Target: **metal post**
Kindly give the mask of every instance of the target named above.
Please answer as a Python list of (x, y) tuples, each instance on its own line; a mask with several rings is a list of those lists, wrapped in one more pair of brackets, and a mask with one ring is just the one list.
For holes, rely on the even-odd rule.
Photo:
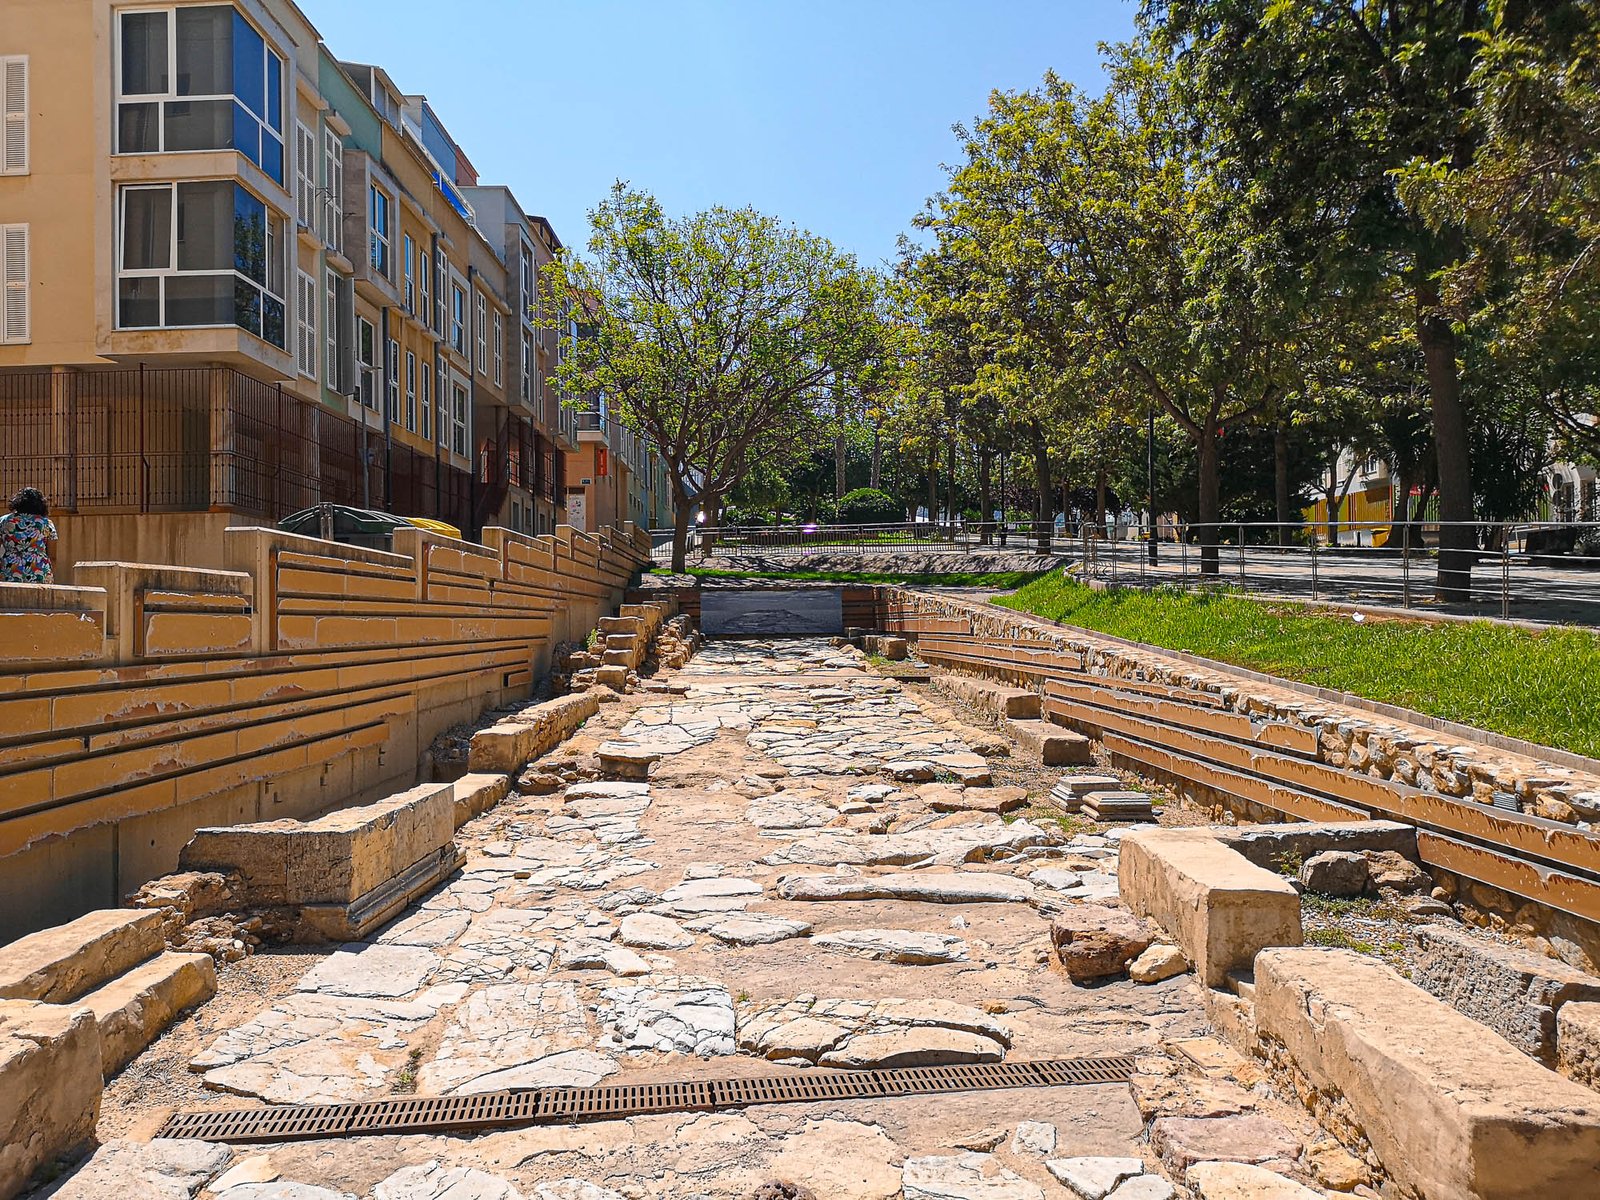
[(1310, 539), (1311, 589), (1313, 601), (1318, 598), (1318, 539), (1317, 535), (1313, 529)]
[(1402, 597), (1403, 607), (1408, 609), (1412, 607), (1409, 575), (1410, 539), (1410, 521), (1402, 525)]
[(1501, 614), (1503, 618), (1510, 618), (1510, 598), (1509, 591), (1510, 569), (1510, 553), (1509, 536), (1507, 532), (1502, 530), (1502, 593)]
[(1154, 503), (1155, 440), (1154, 431), (1155, 418), (1152, 405), (1147, 412), (1147, 511), (1149, 523), (1148, 550), (1148, 562), (1151, 567), (1158, 566), (1157, 524)]
[(1241, 589), (1246, 587), (1245, 535), (1245, 525), (1241, 522), (1238, 527), (1238, 541), (1239, 575)]

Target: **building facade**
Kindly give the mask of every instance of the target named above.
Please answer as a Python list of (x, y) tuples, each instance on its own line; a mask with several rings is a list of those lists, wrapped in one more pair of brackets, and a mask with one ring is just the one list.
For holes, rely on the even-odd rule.
[(561, 339), (531, 323), (533, 278), (561, 245), (547, 222), (527, 215), (507, 188), (486, 187), (423, 95), (407, 93), (379, 66), (338, 59), (291, 0), (143, 3), (126, 0), (7, 0), (0, 38), (5, 130), (0, 168), (0, 401), (8, 413), (0, 491), (39, 485), (62, 517), (65, 561), (112, 557), (205, 563), (205, 548), (223, 525), (268, 522), (323, 499), (446, 521), (473, 537), (488, 524), (546, 533), (565, 520), (578, 421), (550, 387)]

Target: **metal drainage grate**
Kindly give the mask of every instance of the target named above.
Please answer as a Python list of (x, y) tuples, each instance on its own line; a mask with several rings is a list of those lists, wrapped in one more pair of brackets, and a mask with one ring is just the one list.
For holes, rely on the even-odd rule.
[(342, 1136), (458, 1132), (535, 1124), (623, 1118), (654, 1113), (708, 1111), (765, 1104), (877, 1098), (921, 1094), (1049, 1086), (1126, 1083), (1135, 1068), (1132, 1056), (890, 1069), (854, 1072), (822, 1070), (741, 1078), (518, 1090), (444, 1097), (402, 1097), (354, 1103), (283, 1106), (236, 1110), (178, 1112), (168, 1119), (157, 1136), (221, 1142), (270, 1142)]

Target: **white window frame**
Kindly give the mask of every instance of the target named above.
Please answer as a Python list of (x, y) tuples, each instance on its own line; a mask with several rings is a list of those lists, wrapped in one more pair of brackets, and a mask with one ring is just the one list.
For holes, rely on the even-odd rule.
[(30, 174), (30, 78), (30, 60), (28, 55), (0, 56), (0, 175), (17, 176)]
[(330, 268), (325, 270), (324, 281), (325, 291), (324, 304), (325, 321), (324, 338), (325, 357), (323, 373), (323, 382), (328, 389), (337, 392), (339, 382), (338, 375), (339, 357), (338, 334), (339, 275)]
[(431, 400), (434, 375), (434, 366), (425, 360), (421, 363), (420, 380), (420, 434), (425, 439), (431, 441), (433, 432), (432, 404)]
[(414, 314), (416, 309), (415, 257), (416, 245), (410, 233), (402, 233), (402, 261), (404, 285), (404, 305), (406, 312)]
[(358, 374), (357, 389), (359, 402), (366, 408), (375, 408), (374, 379), (376, 372), (376, 361), (377, 332), (373, 324), (364, 317), (358, 315), (355, 322), (356, 342), (355, 353)]
[(493, 371), (492, 376), (494, 384), (498, 387), (503, 381), (504, 333), (504, 316), (497, 310), (493, 314), (493, 353), (492, 357)]
[[(177, 59), (176, 11), (181, 5), (122, 9), (117, 12), (113, 37), (113, 74), (112, 137), (117, 143), (115, 154), (180, 153), (165, 149), (165, 105), (170, 102), (198, 103), (223, 101), (243, 103), (235, 93), (196, 95), (179, 95), (177, 91)], [(126, 94), (123, 89), (122, 70), (122, 22), (128, 16), (161, 13), (166, 15), (168, 81), (165, 93)], [(278, 128), (274, 129), (246, 106), (245, 110), (265, 134), (273, 135), (282, 143), (287, 142), (285, 112), (293, 84), (289, 60), (263, 29), (236, 5), (217, 2), (214, 7), (232, 7), (262, 38), (265, 54), (279, 60)], [(157, 148), (152, 151), (124, 151), (120, 145), (120, 106), (124, 103), (153, 103), (157, 105)], [(286, 144), (280, 157), (285, 182), (289, 176), (288, 149)], [(181, 153), (212, 153), (237, 147), (208, 147)], [(263, 79), (267, 75), (263, 58)]]
[(29, 225), (24, 223), (0, 224), (0, 344), (11, 345), (26, 344), (31, 341), (31, 298), (30, 294), (31, 250)]
[(301, 375), (314, 379), (318, 378), (317, 358), (318, 354), (318, 316), (319, 304), (315, 277), (303, 271), (297, 271), (296, 322), (296, 350), (297, 366)]
[[(393, 251), (388, 223), (393, 219), (395, 199), (383, 188), (374, 183), (369, 185), (368, 225), (370, 234), (369, 263), (372, 270), (386, 280), (392, 279), (393, 261)], [(377, 199), (383, 197), (385, 221), (384, 227), (380, 230), (376, 217)], [(383, 263), (379, 262), (379, 251), (381, 247)]]
[[(281, 238), (285, 245), (275, 245), (270, 233), (274, 216), (287, 229), (286, 218), (272, 205), (238, 180), (195, 179), (187, 180), (123, 184), (116, 189), (114, 201), (114, 294), (112, 299), (115, 329), (152, 329), (238, 328), (275, 346), (265, 335), (265, 307), (263, 303), (263, 330), (258, 333), (233, 321), (209, 325), (187, 325), (121, 326), (120, 318), (120, 280), (124, 278), (154, 278), (164, 281), (159, 285), (158, 304), (163, 321), (166, 315), (165, 279), (231, 275), (236, 283), (242, 282), (284, 305), (285, 341), (289, 338), (288, 321), (289, 297), (268, 290), (274, 273), (270, 261), (270, 254), (286, 256), (287, 236)], [(262, 204), (265, 211), (267, 236), (266, 254), (269, 258), (267, 269), (268, 282), (259, 282), (233, 268), (195, 271), (180, 270), (176, 265), (179, 243), (179, 190), (184, 184), (226, 182), (243, 191)], [(169, 193), (169, 257), (170, 267), (126, 269), (123, 265), (123, 243), (126, 224), (126, 198), (134, 192), (164, 190)], [(281, 288), (287, 289), (287, 265), (281, 262), (277, 274)]]
[(417, 357), (414, 351), (406, 350), (405, 395), (405, 429), (415, 433), (417, 426)]
[(419, 246), (418, 279), (419, 290), (417, 315), (424, 328), (431, 328), (433, 316), (433, 306), (431, 281), (432, 277), (432, 269), (431, 252), (424, 247)]
[(467, 413), (470, 395), (470, 381), (459, 374), (452, 374), (451, 381), (450, 426), (451, 433), (450, 448), (457, 455), (466, 457), (468, 452), (467, 421)]
[(533, 320), (534, 277), (536, 260), (531, 246), (523, 243), (521, 247), (520, 278), (521, 316), (522, 323), (531, 325)]
[(343, 141), (333, 128), (325, 128), (323, 150), (324, 196), (324, 227), (322, 234), (324, 244), (339, 254), (344, 254), (344, 190)]
[(469, 318), (469, 311), (467, 307), (467, 295), (465, 287), (453, 276), (451, 282), (449, 311), (449, 335), (448, 340), (451, 348), (464, 357), (467, 353), (467, 335), (466, 323)]
[(385, 354), (385, 420), (391, 423), (400, 423), (399, 341), (391, 337), (387, 342)]
[(432, 327), (436, 335), (441, 339), (445, 337), (447, 326), (448, 288), (450, 276), (447, 257), (443, 248), (438, 247), (435, 257), (435, 309)]
[(476, 350), (476, 369), (479, 376), (487, 375), (488, 341), (487, 318), (487, 301), (484, 293), (478, 290), (475, 294)]
[(311, 128), (297, 121), (295, 126), (297, 223), (300, 227), (312, 230), (318, 230), (319, 205), (317, 191), (317, 160), (316, 137)]
[(535, 371), (535, 350), (533, 336), (528, 330), (522, 331), (520, 394), (522, 401), (531, 403), (533, 399), (533, 379)]

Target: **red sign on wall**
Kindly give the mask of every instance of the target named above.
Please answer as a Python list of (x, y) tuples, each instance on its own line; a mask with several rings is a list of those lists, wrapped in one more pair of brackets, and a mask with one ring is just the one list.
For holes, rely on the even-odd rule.
[(596, 451), (596, 475), (599, 477), (607, 477), (609, 465), (609, 450), (605, 447), (599, 447)]

